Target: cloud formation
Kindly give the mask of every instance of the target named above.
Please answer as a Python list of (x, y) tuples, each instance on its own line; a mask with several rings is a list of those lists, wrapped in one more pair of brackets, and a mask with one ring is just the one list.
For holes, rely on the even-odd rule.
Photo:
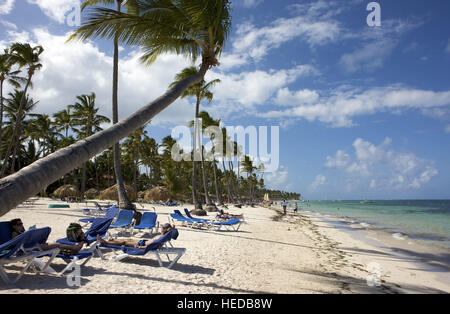
[(366, 185), (370, 190), (382, 190), (397, 189), (401, 190), (414, 189), (419, 189), (424, 185), (431, 181), (431, 179), (439, 174), (432, 161), (420, 158), (409, 152), (397, 152), (391, 149), (392, 139), (386, 138), (381, 144), (377, 146), (363, 139), (359, 138), (353, 142), (353, 147), (354, 151), (352, 156), (343, 150), (339, 150), (334, 156), (328, 156), (324, 167), (338, 171), (345, 176), (348, 189), (359, 187)]

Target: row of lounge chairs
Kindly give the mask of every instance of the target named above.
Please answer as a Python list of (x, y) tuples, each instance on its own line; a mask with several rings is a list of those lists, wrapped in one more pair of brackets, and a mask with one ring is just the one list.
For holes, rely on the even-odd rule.
[(239, 219), (235, 218), (223, 221), (224, 220), (205, 219), (192, 217), (189, 211), (185, 208), (185, 216), (178, 210), (174, 210), (174, 214), (169, 214), (173, 221), (177, 221), (188, 227), (195, 228), (203, 228), (215, 230), (221, 230), (222, 227), (235, 231), (239, 231), (239, 229), (243, 221)]
[[(127, 227), (133, 223), (128, 221), (133, 219), (129, 212), (133, 213), (133, 211), (119, 210), (114, 207), (112, 207), (107, 210), (105, 217), (101, 218), (94, 218), (84, 223), (93, 223), (85, 233), (85, 241), (90, 247), (86, 250), (79, 251), (77, 255), (68, 255), (62, 254), (58, 248), (46, 251), (42, 250), (41, 245), (46, 243), (51, 231), (49, 227), (40, 229), (30, 230), (13, 239), (10, 238), (10, 231), (9, 222), (0, 222), (0, 276), (5, 283), (9, 284), (17, 282), (33, 264), (37, 271), (62, 275), (66, 272), (73, 269), (74, 266), (83, 266), (96, 254), (102, 259), (106, 259), (102, 253), (102, 248), (107, 249), (111, 249), (120, 253), (111, 260), (119, 261), (128, 256), (144, 256), (150, 253), (156, 255), (160, 267), (164, 266), (160, 254), (166, 255), (169, 261), (168, 268), (171, 268), (182, 256), (186, 250), (185, 248), (174, 248), (170, 241), (178, 239), (178, 229), (173, 229), (158, 239), (152, 242), (144, 249), (139, 249), (131, 247), (105, 245), (97, 242), (97, 235), (104, 237), (111, 229)], [(146, 229), (152, 229), (156, 224), (156, 213), (144, 213), (140, 224), (133, 227), (139, 230)], [(5, 265), (18, 262), (19, 261), (27, 261), (19, 274), (15, 279), (10, 279), (6, 272)], [(67, 265), (62, 271), (57, 272), (50, 266), (56, 257), (65, 261)], [(72, 242), (65, 238), (57, 240), (58, 243), (69, 245), (76, 245), (77, 243)], [(48, 260), (44, 263), (40, 259), (48, 256)], [(172, 261), (168, 255), (176, 255)], [(118, 213), (116, 221), (112, 223)]]

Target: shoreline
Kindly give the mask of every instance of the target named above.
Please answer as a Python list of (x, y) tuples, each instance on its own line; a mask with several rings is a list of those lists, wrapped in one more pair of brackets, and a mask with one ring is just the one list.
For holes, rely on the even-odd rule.
[[(82, 269), (82, 286), (76, 289), (67, 287), (65, 277), (28, 273), (15, 285), (9, 287), (0, 282), (0, 293), (137, 293), (148, 294), (159, 293), (176, 294), (180, 293), (193, 294), (305, 294), (412, 293), (450, 293), (450, 285), (438, 281), (432, 272), (419, 269), (410, 261), (405, 261), (385, 252), (381, 249), (357, 239), (318, 217), (302, 212), (298, 215), (279, 216), (277, 209), (262, 207), (248, 207), (238, 208), (230, 207), (229, 212), (235, 214), (244, 213), (245, 221), (237, 232), (200, 230), (187, 228), (175, 223), (180, 233), (179, 239), (173, 242), (173, 246), (186, 248), (186, 253), (172, 269), (160, 268), (154, 257), (128, 258), (121, 262), (93, 258)], [(4, 221), (21, 217), (26, 227), (36, 224), (38, 228), (49, 225), (53, 230), (48, 241), (53, 241), (64, 236), (67, 225), (84, 217), (80, 210), (85, 204), (70, 204), (70, 209), (49, 209), (49, 203), (63, 203), (48, 199), (40, 199), (33, 205), (19, 206), (0, 219)], [(168, 222), (169, 213), (184, 208), (192, 209), (191, 204), (180, 207), (169, 207), (144, 204), (144, 210), (137, 203), (139, 211), (151, 211), (154, 206), (160, 223)], [(381, 265), (380, 286), (369, 286), (367, 265), (375, 261)], [(63, 262), (55, 260), (55, 270), (64, 266)], [(142, 234), (136, 238), (154, 238)], [(105, 253), (107, 258), (113, 253)], [(15, 272), (15, 267), (7, 268)], [(212, 218), (215, 213), (208, 213)]]

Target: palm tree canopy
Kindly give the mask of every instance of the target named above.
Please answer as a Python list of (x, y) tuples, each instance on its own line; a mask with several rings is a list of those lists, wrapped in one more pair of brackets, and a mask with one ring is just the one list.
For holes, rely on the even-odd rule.
[[(191, 86), (182, 94), (181, 98), (192, 97), (198, 97), (200, 101), (203, 99), (207, 99), (210, 104), (213, 98), (213, 94), (210, 89), (221, 82), (218, 78), (207, 83), (204, 79), (200, 82)], [(176, 75), (174, 82), (168, 87), (171, 88), (175, 86), (186, 78), (199, 73), (199, 69), (194, 66), (184, 69)]]
[(28, 68), (28, 72), (29, 76), (32, 76), (36, 70), (40, 69), (43, 65), (40, 63), (40, 56), (44, 51), (43, 47), (39, 46), (31, 47), (31, 45), (27, 43), (23, 44), (24, 43), (13, 43), (10, 48), (11, 53), (10, 56), (10, 60), (21, 68), (27, 66)]
[(68, 107), (73, 111), (74, 124), (81, 127), (76, 132), (82, 137), (86, 137), (91, 135), (94, 133), (102, 130), (103, 129), (99, 126), (103, 123), (111, 123), (110, 119), (105, 116), (98, 115), (99, 108), (95, 108), (95, 102), (96, 96), (94, 92), (89, 95), (85, 95), (77, 96), (78, 102)]
[(82, 40), (97, 38), (117, 39), (127, 45), (137, 45), (141, 47), (144, 53), (141, 60), (149, 65), (154, 62), (158, 56), (164, 53), (171, 53), (182, 54), (189, 57), (194, 61), (202, 55), (202, 62), (209, 66), (219, 65), (217, 58), (223, 50), (225, 42), (231, 30), (230, 0), (186, 0), (182, 1), (166, 0), (135, 0), (130, 6), (131, 10), (126, 13), (122, 13), (111, 9), (98, 7), (91, 9), (91, 13), (81, 27), (71, 36), (69, 40), (77, 38)]
[(9, 49), (5, 49), (3, 54), (0, 55), (0, 82), (2, 82), (6, 81), (12, 86), (17, 89), (20, 88), (21, 84), (25, 83), (26, 82), (26, 78), (19, 76), (19, 75), (21, 71), (19, 70), (13, 71), (12, 68), (14, 64), (13, 59), (12, 61)]

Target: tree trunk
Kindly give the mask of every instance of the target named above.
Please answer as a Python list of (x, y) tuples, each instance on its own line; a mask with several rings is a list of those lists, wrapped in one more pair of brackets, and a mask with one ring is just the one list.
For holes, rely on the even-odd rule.
[(84, 202), (85, 198), (86, 182), (86, 169), (87, 163), (85, 162), (82, 167), (82, 179), (80, 193), (81, 191), (81, 202)]
[[(118, 187), (118, 191), (119, 207), (123, 209), (135, 209), (132, 203), (127, 196), (122, 174), (120, 160), (120, 156), (121, 152), (120, 147), (120, 143), (118, 142), (114, 144), (113, 155), (114, 153), (114, 167), (116, 176), (116, 180)], [(114, 41), (113, 80), (113, 91), (112, 102), (113, 120), (113, 124), (117, 124), (119, 120), (118, 115), (118, 74), (119, 52), (119, 47), (117, 35)], [(121, 10), (121, 1), (117, 1), (117, 11), (120, 12)]]
[(4, 108), (3, 101), (3, 85), (4, 81), (2, 79), (0, 82), (0, 163), (2, 159), (1, 149), (2, 141), (2, 137), (3, 119)]
[(162, 96), (135, 112), (127, 118), (109, 128), (97, 133), (86, 139), (83, 139), (74, 144), (60, 150), (22, 169), (13, 175), (0, 180), (0, 216), (5, 214), (18, 205), (39, 192), (42, 188), (56, 181), (64, 175), (91, 158), (112, 146), (147, 123), (181, 96), (181, 95), (188, 87), (201, 81), (209, 68), (208, 64), (203, 63), (198, 74), (190, 76), (168, 91)]
[(219, 191), (217, 179), (217, 167), (216, 162), (214, 157), (213, 159), (213, 165), (214, 175), (216, 198), (217, 204), (222, 205), (223, 205), (223, 203), (222, 198), (218, 195), (220, 194)]
[(234, 201), (231, 194), (230, 187), (230, 179), (228, 174), (227, 173), (225, 165), (224, 159), (223, 157), (222, 162), (223, 168), (227, 183), (228, 200), (228, 202), (229, 204), (231, 200), (234, 204)]

